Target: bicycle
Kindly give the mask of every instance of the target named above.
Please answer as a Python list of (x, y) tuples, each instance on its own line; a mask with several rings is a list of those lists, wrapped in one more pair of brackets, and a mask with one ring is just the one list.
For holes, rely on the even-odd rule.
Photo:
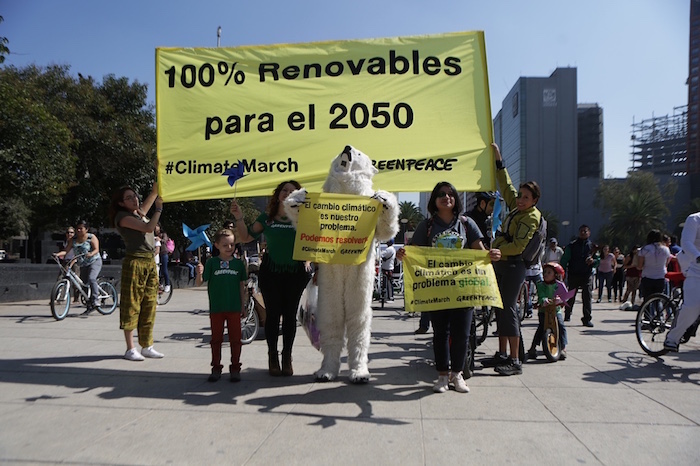
[(61, 269), (61, 277), (54, 286), (51, 293), (50, 305), (53, 317), (57, 320), (63, 320), (67, 315), (69, 311), (71, 303), (71, 287), (75, 287), (79, 294), (82, 302), (87, 306), (86, 314), (95, 309), (100, 313), (104, 315), (112, 314), (116, 308), (118, 303), (118, 297), (116, 289), (111, 282), (103, 278), (97, 278), (99, 293), (97, 306), (93, 308), (90, 286), (82, 281), (80, 277), (71, 270), (71, 265), (83, 255), (76, 256), (65, 267), (61, 262), (59, 258), (54, 255), (53, 258)]
[(157, 295), (157, 305), (164, 305), (168, 303), (172, 297), (173, 291), (173, 286), (168, 287), (166, 292), (165, 280), (164, 276), (159, 274), (159, 283)]
[(551, 362), (555, 362), (559, 360), (561, 356), (561, 341), (559, 333), (559, 325), (557, 315), (557, 307), (564, 303), (553, 303), (551, 304), (542, 306), (542, 310), (544, 311), (544, 316), (542, 340), (542, 345), (543, 351), (547, 359)]
[[(676, 287), (671, 292), (670, 296), (663, 293), (655, 293), (645, 299), (637, 314), (635, 325), (635, 331), (638, 342), (643, 350), (652, 357), (661, 357), (669, 352), (664, 347), (665, 335), (672, 328), (673, 322), (681, 308), (683, 299), (682, 288)], [(684, 344), (696, 335), (700, 322), (700, 318), (687, 329), (679, 343)]]
[(477, 346), (482, 344), (485, 340), (488, 334), (488, 329), (490, 324), (495, 321), (495, 312), (493, 308), (489, 306), (483, 306), (479, 308), (475, 308), (473, 321), (475, 322), (474, 327), (475, 341)]
[(248, 344), (255, 340), (259, 332), (261, 321), (260, 316), (257, 310), (258, 303), (254, 296), (259, 293), (257, 274), (249, 271), (249, 277), (247, 285), (247, 298), (245, 306), (241, 313), (241, 344)]
[(522, 285), (518, 294), (517, 303), (517, 308), (518, 316), (521, 322), (527, 317), (532, 317), (533, 313), (532, 311), (533, 307), (533, 303), (537, 302), (537, 290), (535, 280), (529, 280), (526, 278)]

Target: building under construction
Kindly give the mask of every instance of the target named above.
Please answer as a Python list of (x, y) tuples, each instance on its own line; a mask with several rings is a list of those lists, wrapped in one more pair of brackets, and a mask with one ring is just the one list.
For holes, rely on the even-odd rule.
[(684, 176), (688, 175), (687, 138), (687, 123), (688, 117), (687, 106), (674, 107), (674, 114), (656, 117), (632, 123), (632, 170), (650, 171), (656, 175)]

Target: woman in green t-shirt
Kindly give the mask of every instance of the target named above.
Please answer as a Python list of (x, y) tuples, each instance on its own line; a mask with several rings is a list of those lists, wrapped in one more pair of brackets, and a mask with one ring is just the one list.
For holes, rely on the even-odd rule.
[[(293, 373), (291, 352), (296, 332), (296, 313), (301, 295), (310, 277), (311, 267), (309, 263), (293, 260), (293, 254), (296, 231), (290, 220), (285, 215), (282, 203), (293, 191), (302, 188), (298, 182), (291, 180), (280, 183), (274, 191), (265, 212), (260, 215), (250, 227), (246, 227), (241, 209), (234, 199), (231, 205), (231, 212), (235, 218), (236, 238), (242, 243), (249, 243), (264, 233), (267, 245), (266, 251), (262, 258), (259, 274), (259, 282), (266, 309), (265, 331), (269, 355), (269, 374), (275, 376), (291, 376)], [(278, 354), (278, 342), (280, 319), (282, 323), (283, 344), (281, 369)]]

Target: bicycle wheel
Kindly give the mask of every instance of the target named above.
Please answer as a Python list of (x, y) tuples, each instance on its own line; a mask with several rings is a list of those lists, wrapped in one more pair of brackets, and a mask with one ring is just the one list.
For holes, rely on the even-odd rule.
[(667, 333), (670, 329), (676, 314), (676, 307), (674, 302), (669, 297), (662, 293), (657, 293), (647, 297), (638, 312), (636, 320), (636, 334), (638, 342), (643, 350), (648, 354), (655, 357), (662, 356), (668, 352), (664, 348), (664, 341)]
[(475, 309), (474, 314), (475, 328), (474, 332), (477, 346), (484, 342), (488, 334), (488, 330), (492, 317), (492, 313), (494, 312), (491, 307), (483, 306), (483, 307)]
[(70, 291), (71, 287), (70, 283), (68, 279), (62, 279), (55, 284), (52, 290), (50, 304), (52, 314), (55, 319), (60, 321), (64, 319), (68, 313), (70, 307), (71, 301)]
[(516, 306), (517, 311), (520, 322), (522, 322), (526, 313), (527, 309), (527, 305), (529, 292), (528, 282), (526, 280), (521, 287), (518, 296)]
[(99, 290), (99, 295), (97, 301), (97, 308), (98, 312), (104, 315), (112, 314), (116, 308), (118, 303), (118, 296), (116, 288), (108, 281), (98, 282)]
[(476, 322), (473, 317), (472, 321), (469, 340), (468, 341), (467, 352), (467, 356), (465, 360), (465, 364), (463, 370), (463, 375), (464, 379), (468, 379), (472, 377), (475, 365), (474, 363), (477, 344), (476, 327)]
[(551, 362), (555, 362), (559, 360), (561, 353), (559, 343), (558, 327), (556, 324), (553, 328), (546, 328), (544, 332), (542, 343), (544, 353), (547, 359)]
[(167, 304), (170, 300), (173, 294), (173, 290), (172, 285), (167, 292), (165, 290), (165, 285), (159, 284), (157, 295), (157, 305), (163, 305)]
[(551, 362), (555, 362), (559, 360), (561, 353), (560, 348), (559, 327), (557, 317), (556, 308), (552, 308), (552, 306), (546, 306), (544, 309), (544, 330), (542, 338), (542, 343), (543, 351), (547, 359)]
[(255, 302), (252, 296), (248, 298), (248, 301), (245, 308), (241, 314), (241, 344), (248, 344), (255, 340), (258, 334), (260, 325), (258, 315), (255, 309)]

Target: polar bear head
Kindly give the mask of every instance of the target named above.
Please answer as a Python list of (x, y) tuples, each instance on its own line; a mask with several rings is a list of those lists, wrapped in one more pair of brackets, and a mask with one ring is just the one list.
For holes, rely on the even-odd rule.
[(365, 154), (353, 147), (348, 145), (344, 149), (332, 162), (328, 176), (322, 188), (325, 193), (335, 193), (361, 195), (369, 196), (373, 194), (372, 183), (372, 178), (378, 171), (372, 164), (371, 159)]

